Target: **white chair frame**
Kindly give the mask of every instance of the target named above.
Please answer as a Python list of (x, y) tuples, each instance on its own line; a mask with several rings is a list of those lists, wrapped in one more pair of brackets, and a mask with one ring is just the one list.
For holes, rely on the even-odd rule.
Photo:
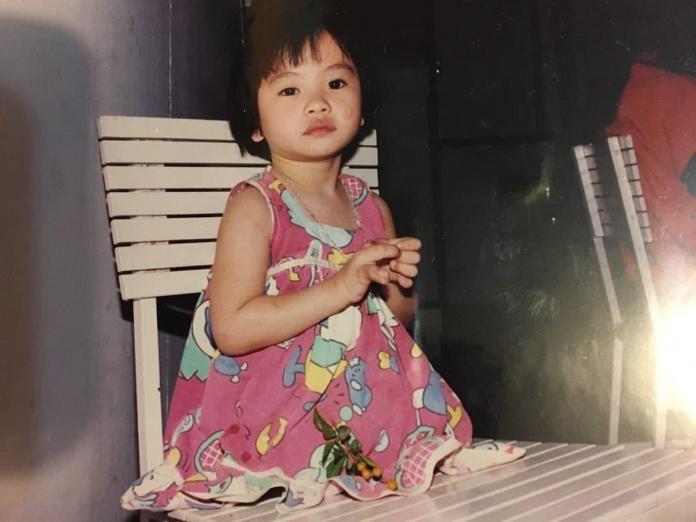
[[(645, 245), (652, 241), (652, 234), (631, 136), (609, 137), (605, 142), (574, 146), (574, 155), (583, 190), (587, 210), (593, 233), (593, 239), (614, 329), (614, 336), (609, 423), (609, 444), (618, 443), (623, 356), (623, 341), (621, 335), (623, 320), (605, 244), (605, 240), (622, 239), (631, 245), (637, 266), (651, 324), (651, 332), (654, 338), (660, 323), (660, 308), (652, 278)], [(655, 403), (654, 444), (659, 448), (665, 447), (666, 431), (666, 393), (665, 378), (660, 364), (661, 358), (656, 355)], [(657, 341), (653, 339), (653, 346), (658, 349)]]
[[(157, 297), (197, 293), (204, 288), (208, 271), (213, 261), (218, 224), (231, 186), (264, 169), (267, 163), (263, 158), (240, 154), (226, 121), (104, 116), (97, 121), (105, 188), (121, 298), (133, 301), (137, 410), (140, 469), (144, 474), (162, 461), (162, 433), (160, 379), (156, 301)], [(350, 172), (367, 180), (372, 188), (377, 189), (377, 157), (376, 138), (374, 134), (365, 139), (348, 165)]]

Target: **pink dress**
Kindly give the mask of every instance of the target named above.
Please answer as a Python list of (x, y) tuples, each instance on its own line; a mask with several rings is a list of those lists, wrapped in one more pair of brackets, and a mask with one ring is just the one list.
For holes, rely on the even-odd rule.
[[(360, 302), (283, 342), (240, 357), (227, 357), (216, 350), (210, 329), (208, 296), (205, 289), (199, 299), (186, 343), (165, 433), (165, 460), (161, 465), (137, 480), (121, 498), (126, 509), (169, 510), (187, 508), (216, 507), (225, 502), (253, 502), (273, 487), (286, 489), (278, 504), (279, 511), (320, 504), (330, 483), (359, 500), (376, 499), (390, 494), (407, 495), (423, 492), (429, 487), (436, 467), (448, 473), (467, 472), (518, 458), (524, 451), (507, 445), (489, 444), (484, 448), (471, 448), (472, 425), (458, 398), (433, 368), (422, 351), (379, 296), (371, 292)], [(343, 174), (340, 178), (364, 226), (353, 231), (319, 224), (309, 218), (287, 188), (269, 170), (233, 188), (233, 193), (251, 186), (263, 193), (272, 216), (273, 228), (265, 291), (269, 295), (297, 292), (332, 276), (347, 259), (345, 255), (358, 250), (366, 240), (384, 237), (384, 229), (378, 204), (366, 185), (358, 178)], [(314, 407), (330, 424), (346, 423), (362, 445), (363, 452), (384, 470), (382, 482), (344, 473), (327, 479), (333, 456), (323, 459), (325, 439), (313, 423)], [(391, 491), (385, 483), (389, 479), (396, 480), (397, 490)]]

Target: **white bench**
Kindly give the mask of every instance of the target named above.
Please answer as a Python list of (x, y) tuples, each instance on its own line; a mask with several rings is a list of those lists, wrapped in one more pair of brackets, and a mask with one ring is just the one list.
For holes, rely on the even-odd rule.
[[(200, 292), (213, 257), (217, 227), (230, 187), (266, 166), (262, 159), (240, 156), (225, 122), (213, 121), (105, 116), (99, 119), (99, 134), (109, 215), (121, 296), (134, 304), (134, 339), (140, 468), (144, 473), (162, 460), (162, 436), (156, 304), (157, 297)], [(647, 445), (611, 446), (526, 442), (527, 456), (519, 461), (469, 476), (437, 476), (428, 494), (406, 499), (393, 497), (371, 503), (358, 503), (343, 496), (332, 497), (314, 509), (291, 514), (286, 518), (298, 520), (443, 520), (586, 520), (606, 515), (623, 521), (636, 514), (639, 520), (663, 520), (667, 513), (674, 522), (683, 512), (695, 517), (696, 505), (689, 496), (696, 490), (696, 451), (657, 450)], [(274, 498), (247, 506), (232, 506), (213, 511), (181, 511), (168, 514), (143, 513), (143, 519), (173, 519), (190, 521), (275, 520)], [(377, 155), (375, 136), (364, 142), (350, 162), (350, 172), (366, 179), (372, 188), (377, 188)]]

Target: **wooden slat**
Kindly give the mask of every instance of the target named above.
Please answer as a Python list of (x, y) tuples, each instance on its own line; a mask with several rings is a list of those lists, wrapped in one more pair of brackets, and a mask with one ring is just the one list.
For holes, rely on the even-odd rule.
[(557, 473), (529, 483), (515, 491), (509, 490), (505, 496), (499, 496), (495, 495), (488, 498), (471, 517), (463, 517), (462, 520), (475, 520), (479, 522), (496, 522), (500, 520), (509, 520), (569, 496), (581, 489), (589, 486), (619, 473), (616, 469), (627, 462), (631, 462), (642, 457), (646, 460), (655, 460), (654, 456), (650, 455), (652, 450), (645, 448), (641, 449), (635, 448), (626, 449), (620, 446), (606, 447), (607, 452), (577, 465), (561, 470)]
[(110, 217), (172, 215), (201, 215), (222, 214), (228, 197), (228, 191), (217, 191), (214, 192), (112, 192), (107, 195), (107, 203)]
[(592, 183), (591, 188), (592, 188), (592, 192), (595, 197), (616, 197), (617, 193), (616, 189), (613, 185), (606, 183)]
[(143, 244), (138, 244), (130, 246), (119, 247), (115, 248), (115, 255), (118, 273), (140, 270), (160, 269), (165, 268), (196, 267), (210, 266), (213, 262), (215, 253), (215, 241), (209, 242), (185, 243), (155, 245)]
[[(579, 522), (594, 519), (615, 510), (621, 506), (627, 507), (634, 502), (639, 501), (647, 495), (652, 494), (669, 486), (674, 474), (680, 479), (686, 478), (691, 480), (695, 479), (696, 465), (693, 454), (684, 453), (669, 459), (661, 460), (652, 466), (624, 476), (609, 483), (603, 484), (601, 490), (592, 490), (593, 495), (588, 498), (574, 511), (567, 509), (566, 514), (561, 520)], [(679, 473), (681, 467), (684, 471)], [(573, 502), (574, 507), (578, 502)]]
[(204, 288), (209, 269), (197, 269), (195, 270), (185, 270), (166, 272), (140, 272), (118, 276), (122, 299), (126, 300), (169, 295), (180, 295), (198, 293)]
[(195, 240), (216, 239), (221, 217), (168, 218), (164, 217), (147, 217), (141, 219), (137, 218), (113, 219), (111, 223), (113, 245), (127, 243), (187, 240)]
[[(219, 142), (174, 141), (148, 140), (102, 140), (100, 144), (102, 165), (135, 164), (168, 164), (219, 165), (223, 164), (234, 165), (266, 165), (266, 161), (255, 156), (243, 155), (235, 144)], [(378, 164), (377, 148), (360, 146), (351, 158), (349, 164), (356, 165), (374, 166)]]
[(228, 189), (260, 172), (262, 168), (258, 166), (246, 167), (173, 167), (151, 166), (108, 166), (103, 169), (106, 190), (167, 189)]
[[(103, 116), (98, 119), (98, 131), (99, 139), (113, 138), (126, 139), (165, 139), (188, 140), (224, 141), (234, 141), (227, 121), (221, 120), (211, 120), (170, 118), (116, 116)], [(377, 146), (376, 134), (374, 131), (361, 142), (364, 145)]]
[(617, 210), (621, 208), (621, 203), (618, 198), (613, 196), (607, 197), (598, 197), (593, 199), (595, 199), (598, 210)]
[[(436, 499), (432, 503), (437, 510), (439, 516), (452, 518), (456, 515), (456, 520), (465, 520), (468, 515), (480, 514), (506, 499), (532, 492), (537, 488), (554, 482), (573, 473), (574, 469), (607, 452), (607, 446), (603, 447), (587, 447), (582, 451), (571, 453), (564, 458), (535, 468), (510, 479), (487, 484), (473, 491), (457, 491)], [(426, 511), (423, 515), (409, 518), (413, 520), (427, 520), (430, 516)]]
[(634, 207), (637, 212), (647, 212), (647, 205), (644, 196), (639, 196), (633, 198)]
[(228, 122), (223, 120), (203, 120), (199, 119), (130, 117), (124, 116), (101, 116), (98, 121), (98, 127), (99, 139), (113, 138), (150, 139), (206, 140), (211, 141), (233, 141)]
[[(103, 170), (106, 190), (171, 189), (228, 189), (260, 172), (262, 168), (258, 166), (246, 167), (212, 167), (208, 166), (198, 167), (179, 166), (169, 167), (147, 165), (149, 166), (106, 166)], [(376, 168), (363, 168), (346, 166), (343, 171), (364, 179), (372, 189), (378, 186), (378, 176)]]
[(263, 165), (267, 163), (263, 158), (247, 155), (242, 155), (235, 144), (218, 142), (211, 142), (144, 140), (103, 140), (100, 144), (102, 165), (123, 164), (223, 164), (250, 165)]
[(679, 521), (688, 521), (696, 518), (696, 504), (694, 501), (694, 494), (696, 487), (692, 484), (686, 484), (681, 490), (670, 493), (671, 498), (665, 502), (659, 503), (645, 512), (632, 519), (632, 522)]
[[(601, 497), (605, 491), (610, 494), (611, 485), (618, 483), (634, 473), (638, 476), (642, 470), (648, 470), (658, 462), (675, 457), (673, 453), (650, 449), (636, 454), (615, 464), (567, 485), (559, 489), (553, 496), (549, 497), (545, 494), (536, 506), (532, 505), (521, 506), (519, 521), (532, 522), (539, 520), (551, 520), (571, 511), (577, 506), (587, 505)], [(606, 483), (608, 486), (607, 491), (603, 487)]]
[[(587, 158), (588, 163), (594, 165), (593, 169), (588, 169), (593, 183), (604, 182), (609, 180), (613, 181), (614, 177), (614, 174), (610, 165), (602, 165), (602, 167), (598, 169), (591, 158)], [(628, 179), (632, 181), (636, 181), (640, 180), (639, 170), (637, 165), (626, 165), (625, 167)]]
[(650, 228), (642, 228), (641, 231), (643, 238), (644, 242), (647, 243), (651, 243), (653, 240), (653, 236)]
[(578, 146), (573, 148), (574, 157), (577, 169), (580, 175), (581, 183), (585, 198), (586, 208), (595, 237), (600, 237), (604, 234), (601, 222), (599, 218), (596, 199), (593, 195), (592, 186), (592, 182), (589, 175), (587, 159), (584, 153), (586, 146)]

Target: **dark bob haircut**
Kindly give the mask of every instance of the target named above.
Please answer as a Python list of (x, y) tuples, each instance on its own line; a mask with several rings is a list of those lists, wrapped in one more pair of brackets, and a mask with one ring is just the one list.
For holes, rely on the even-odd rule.
[(342, 51), (354, 64), (360, 79), (362, 95), (362, 111), (365, 121), (354, 141), (353, 146), (373, 129), (373, 118), (377, 109), (379, 95), (373, 56), (369, 53), (366, 35), (360, 33), (359, 3), (352, 3), (348, 0), (255, 0), (246, 15), (244, 45), (241, 58), (234, 69), (230, 89), (230, 129), (243, 154), (247, 152), (270, 160), (270, 151), (265, 140), (258, 143), (251, 140), (252, 133), (260, 128), (257, 94), (260, 83), (281, 64), (299, 65), (303, 58), (304, 51), (307, 45), (313, 57), (317, 57), (317, 45), (322, 33), (328, 33), (334, 39)]

